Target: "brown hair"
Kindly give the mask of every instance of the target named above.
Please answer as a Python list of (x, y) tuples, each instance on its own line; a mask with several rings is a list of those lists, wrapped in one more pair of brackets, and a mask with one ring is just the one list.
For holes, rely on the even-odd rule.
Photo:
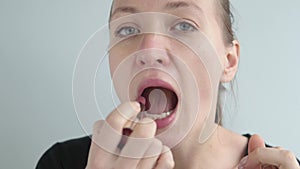
[[(216, 0), (217, 8), (217, 13), (220, 19), (221, 28), (223, 29), (223, 37), (225, 45), (232, 45), (233, 40), (235, 39), (235, 35), (233, 30), (233, 26), (234, 18), (232, 12), (232, 7), (230, 1), (231, 0)], [(221, 82), (219, 85), (219, 89), (217, 105), (216, 112), (215, 122), (219, 124), (220, 125), (222, 125), (223, 114), (224, 106), (223, 108), (224, 102), (227, 100), (222, 100), (223, 95), (222, 94), (227, 91), (227, 89)], [(236, 99), (234, 89), (235, 79), (233, 79), (229, 85), (229, 89), (231, 92), (231, 96), (233, 96), (234, 100), (236, 103)]]
[(220, 12), (216, 12), (220, 15), (221, 20), (222, 28), (224, 31), (224, 40), (226, 44), (232, 44), (232, 42), (235, 38), (235, 37), (233, 29), (233, 24), (234, 18), (232, 13), (231, 10), (232, 7), (229, 0), (216, 0), (217, 2), (218, 9), (216, 10), (221, 9), (221, 11)]

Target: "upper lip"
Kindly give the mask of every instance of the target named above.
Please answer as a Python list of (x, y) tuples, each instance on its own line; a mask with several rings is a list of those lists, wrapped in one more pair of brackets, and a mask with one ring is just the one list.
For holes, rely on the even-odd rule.
[(149, 78), (144, 80), (139, 84), (137, 94), (139, 95), (136, 97), (140, 97), (145, 89), (149, 87), (160, 87), (165, 88), (174, 92), (177, 96), (178, 98), (178, 93), (173, 86), (169, 83), (161, 79), (155, 78)]

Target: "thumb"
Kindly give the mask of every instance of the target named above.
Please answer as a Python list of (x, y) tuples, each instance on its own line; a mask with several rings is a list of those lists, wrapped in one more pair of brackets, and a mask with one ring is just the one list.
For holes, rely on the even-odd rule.
[[(249, 155), (258, 148), (263, 147), (264, 149), (265, 145), (264, 140), (258, 135), (254, 134), (256, 135), (251, 136), (249, 140), (248, 147), (248, 155)], [(242, 159), (241, 159), (240, 163), (238, 165), (238, 169), (242, 168), (246, 168), (245, 167), (247, 164), (249, 169), (249, 163), (248, 165), (250, 158), (249, 160), (248, 156), (246, 156)], [(252, 167), (254, 166), (251, 164), (250, 163), (251, 167), (252, 168), (258, 167), (256, 166)], [(257, 165), (256, 163), (255, 165)]]
[(249, 154), (255, 150), (256, 149), (260, 147), (265, 147), (265, 144), (263, 138), (262, 138), (258, 135), (256, 134), (252, 136), (251, 137), (248, 144), (248, 154)]

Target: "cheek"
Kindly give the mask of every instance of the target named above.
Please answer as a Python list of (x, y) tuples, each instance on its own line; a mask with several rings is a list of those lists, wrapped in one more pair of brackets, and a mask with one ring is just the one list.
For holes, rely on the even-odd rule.
[(117, 56), (118, 56), (118, 55), (115, 50), (111, 50), (109, 53), (109, 60), (110, 72), (112, 76), (115, 71), (117, 67), (118, 64), (119, 66), (120, 60)]
[(132, 71), (132, 67), (135, 62), (135, 60), (132, 54), (135, 52), (136, 48), (133, 43), (129, 45), (130, 44), (124, 44), (124, 42), (122, 42), (112, 47), (109, 53), (109, 63), (111, 76), (116, 94), (117, 94), (121, 102), (129, 101), (130, 99), (130, 92), (129, 90), (130, 86), (130, 82), (132, 81), (134, 73)]
[(219, 27), (217, 23), (215, 23), (215, 26), (211, 29), (210, 30), (208, 36), (210, 40), (212, 45), (215, 49), (218, 56), (221, 62), (225, 61), (223, 56), (225, 56), (226, 50), (224, 39), (224, 34), (220, 27)]
[[(178, 66), (175, 67), (178, 69), (178, 72), (182, 78), (190, 74), (194, 80), (193, 81), (197, 83), (200, 92), (204, 94), (205, 93), (211, 89), (211, 83), (210, 76), (211, 76), (207, 69), (205, 69), (209, 66), (203, 63), (203, 59), (206, 60), (200, 56), (196, 55), (192, 50), (185, 46), (177, 44), (172, 44), (171, 46), (175, 47), (171, 50), (178, 56), (174, 56), (178, 58), (175, 62), (182, 62), (180, 63), (174, 63)], [(183, 82), (185, 86), (189, 87), (189, 84), (183, 81)], [(207, 57), (209, 56), (204, 56)]]
[(139, 40), (138, 38), (131, 38), (120, 42), (113, 46), (111, 46), (111, 48), (109, 52), (109, 58), (110, 70), (111, 74), (113, 74), (121, 63), (125, 61), (124, 60), (130, 56), (135, 52), (136, 52)]
[(190, 58), (186, 64), (188, 65), (193, 75), (198, 86), (199, 91), (201, 98), (209, 99), (211, 96), (212, 87), (211, 80), (211, 76), (215, 76), (210, 73), (209, 73), (207, 69), (206, 70), (207, 65), (204, 65), (200, 57), (194, 55), (194, 56)]
[[(180, 62), (182, 62), (184, 66), (188, 68), (194, 79), (194, 80), (197, 84), (198, 91), (203, 103), (206, 105), (210, 102), (214, 94), (214, 93), (218, 88), (219, 81), (218, 80), (220, 77), (220, 73), (221, 71), (219, 66), (219, 61), (214, 51), (198, 50), (202, 52), (200, 52), (196, 54), (195, 51), (185, 46), (181, 46), (177, 44), (178, 45), (171, 45), (177, 47), (174, 50), (180, 59)], [(186, 68), (178, 67), (178, 72), (180, 73), (180, 77), (185, 77), (186, 75), (186, 71), (182, 71)], [(191, 88), (190, 84), (186, 83), (183, 81), (184, 86), (188, 91), (190, 87)], [(194, 88), (194, 92), (196, 91)]]
[(116, 46), (112, 48), (109, 53), (109, 58), (110, 72), (112, 76), (116, 70), (117, 68), (118, 70), (119, 65), (122, 64), (127, 57), (132, 53), (129, 48), (125, 48), (117, 46)]

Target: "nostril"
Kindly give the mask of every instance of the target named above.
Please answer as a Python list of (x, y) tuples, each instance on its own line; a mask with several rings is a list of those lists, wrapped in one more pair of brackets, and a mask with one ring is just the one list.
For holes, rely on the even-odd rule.
[(141, 65), (145, 65), (145, 62), (142, 60), (140, 60)]
[(152, 52), (150, 53), (136, 55), (135, 62), (138, 66), (163, 66), (161, 65), (165, 66), (169, 64), (169, 60), (168, 56), (164, 54), (161, 54), (153, 53)]
[(163, 63), (162, 59), (157, 59), (157, 62), (161, 64)]

